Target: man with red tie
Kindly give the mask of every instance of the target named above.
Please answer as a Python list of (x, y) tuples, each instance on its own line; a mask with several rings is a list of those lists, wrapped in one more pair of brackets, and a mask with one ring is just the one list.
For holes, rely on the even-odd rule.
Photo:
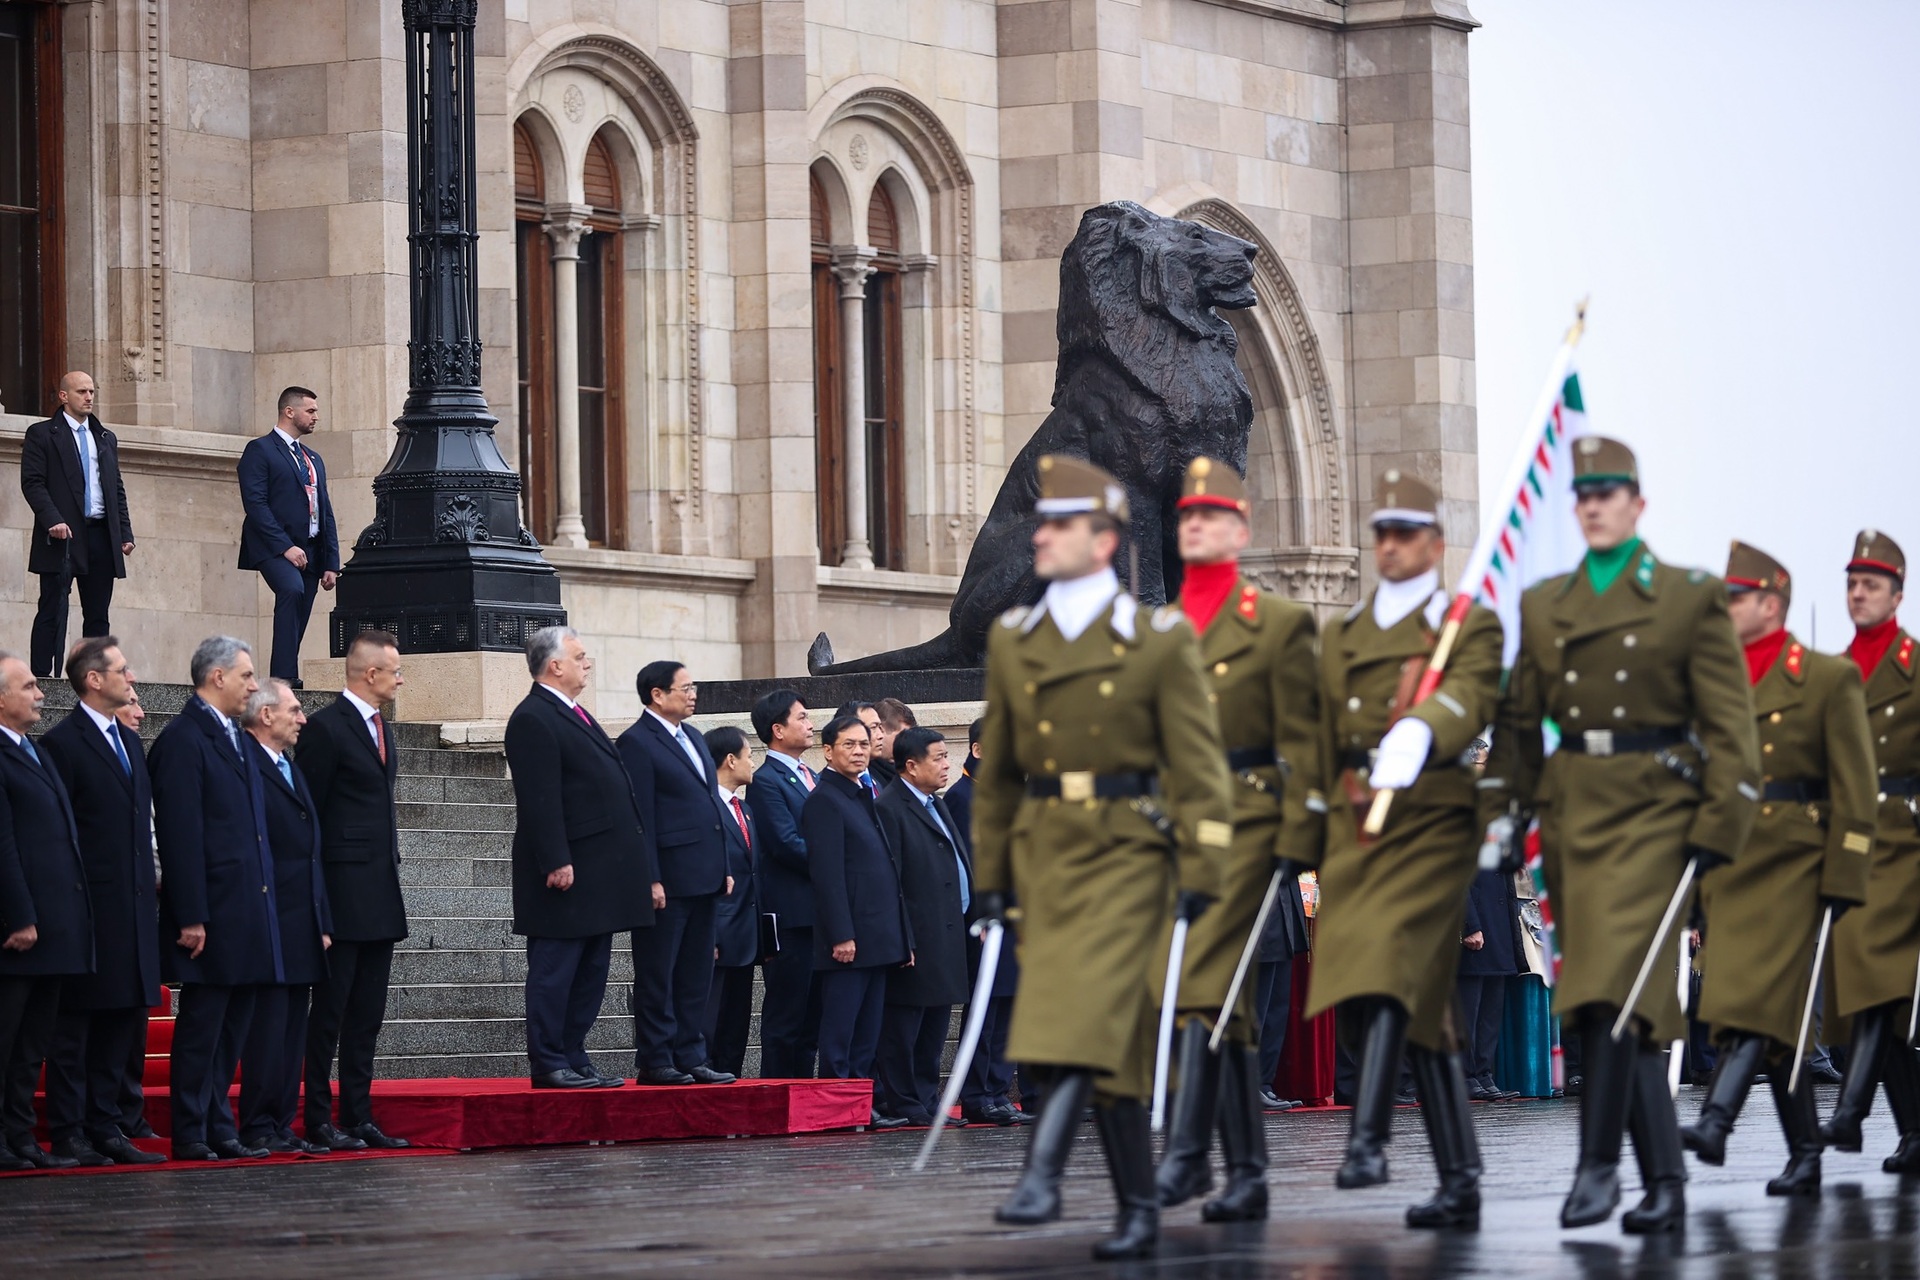
[(236, 467), (245, 515), (238, 567), (258, 570), (275, 596), (274, 627), (269, 674), (299, 687), (299, 648), (319, 590), (332, 590), (340, 568), (338, 539), (322, 459), (302, 441), (315, 430), (319, 416), (315, 392), (295, 385), (280, 392), (275, 428), (248, 443)]
[(748, 787), (747, 802), (760, 841), (756, 855), (762, 911), (773, 918), (768, 952), (763, 956), (762, 1077), (772, 1079), (811, 1078), (815, 1075), (820, 1003), (819, 986), (812, 967), (813, 902), (807, 844), (800, 826), (802, 811), (818, 779), (801, 757), (813, 744), (814, 730), (808, 710), (798, 692), (787, 687), (764, 694), (751, 711), (755, 733), (766, 747), (762, 765)]
[(719, 792), (733, 825), (727, 830), (728, 892), (716, 901), (714, 971), (708, 1006), (707, 1036), (712, 1067), (719, 1072), (741, 1076), (750, 1030), (754, 967), (761, 960), (759, 887), (755, 864), (758, 856), (753, 825), (743, 801), (755, 770), (755, 759), (747, 736), (738, 728), (727, 724), (708, 730), (704, 736), (709, 755), (715, 761)]

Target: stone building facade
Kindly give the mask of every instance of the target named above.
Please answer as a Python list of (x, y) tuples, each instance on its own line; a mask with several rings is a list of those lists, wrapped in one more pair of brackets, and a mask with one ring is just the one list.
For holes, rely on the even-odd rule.
[[(1125, 197), (1256, 241), (1260, 307), (1233, 315), (1256, 408), (1250, 480), (1256, 498), (1254, 571), (1271, 585), (1330, 608), (1361, 590), (1364, 501), (1379, 470), (1400, 465), (1439, 484), (1454, 544), (1471, 541), (1476, 505), (1466, 5), (1454, 0), (479, 0), (477, 86), (484, 381), (506, 455), (527, 477), (527, 518), (562, 575), (566, 604), (600, 661), (602, 715), (633, 715), (632, 671), (671, 653), (705, 679), (796, 673), (821, 629), (850, 657), (933, 635), (1003, 466), (1049, 411), (1058, 258), (1086, 206)], [(0, 72), (28, 86), (29, 180), (0, 202), (17, 289), (0, 292), (10, 363), (0, 370), (0, 637), (24, 638), (36, 589), (24, 568), (31, 519), (15, 483), (20, 438), (62, 368), (86, 368), (101, 385), (100, 416), (120, 434), (139, 545), (114, 620), (147, 677), (179, 680), (192, 640), (216, 627), (265, 638), (271, 600), (234, 562), (240, 516), (232, 469), (245, 440), (268, 429), (282, 385), (313, 386), (343, 543), (366, 523), (406, 386), (405, 83), (400, 0), (7, 0), (0, 4)], [(324, 655), (326, 628), (316, 618), (307, 656)]]

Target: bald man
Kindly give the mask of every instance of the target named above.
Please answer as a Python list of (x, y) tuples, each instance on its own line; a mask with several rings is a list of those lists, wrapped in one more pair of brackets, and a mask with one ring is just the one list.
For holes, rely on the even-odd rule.
[(38, 605), (31, 631), (29, 665), (37, 677), (60, 676), (67, 640), (69, 597), (74, 584), (80, 586), (83, 638), (103, 637), (111, 632), (109, 613), (115, 580), (125, 576), (125, 560), (135, 546), (125, 490), (121, 478), (116, 437), (94, 417), (95, 383), (88, 373), (77, 371), (65, 374), (58, 385), (59, 412), (27, 428), (22, 447), (20, 475), (22, 493), (35, 516), (27, 567), (41, 579)]

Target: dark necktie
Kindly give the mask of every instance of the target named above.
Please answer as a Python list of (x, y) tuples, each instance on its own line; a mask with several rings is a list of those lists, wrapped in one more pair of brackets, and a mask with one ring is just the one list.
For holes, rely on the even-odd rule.
[(22, 735), (20, 744), (36, 765), (41, 764), (41, 759), (32, 741), (29, 737)]
[(119, 726), (115, 724), (108, 727), (107, 733), (123, 770), (130, 778), (131, 772), (130, 760), (120, 736)]

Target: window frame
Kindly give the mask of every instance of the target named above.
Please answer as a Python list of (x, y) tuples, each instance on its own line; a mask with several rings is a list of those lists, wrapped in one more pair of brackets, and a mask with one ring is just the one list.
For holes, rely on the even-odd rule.
[(59, 5), (34, 0), (7, 6), (27, 17), (33, 57), (27, 63), (35, 119), (32, 131), (37, 152), (34, 167), (36, 204), (7, 207), (34, 214), (31, 221), (38, 256), (36, 289), (22, 292), (22, 304), (32, 301), (36, 318), (39, 387), (22, 389), (32, 397), (28, 405), (11, 405), (11, 412), (51, 413), (51, 398), (60, 378), (67, 370), (67, 284), (64, 264), (63, 167), (64, 120), (61, 66), (62, 43)]

